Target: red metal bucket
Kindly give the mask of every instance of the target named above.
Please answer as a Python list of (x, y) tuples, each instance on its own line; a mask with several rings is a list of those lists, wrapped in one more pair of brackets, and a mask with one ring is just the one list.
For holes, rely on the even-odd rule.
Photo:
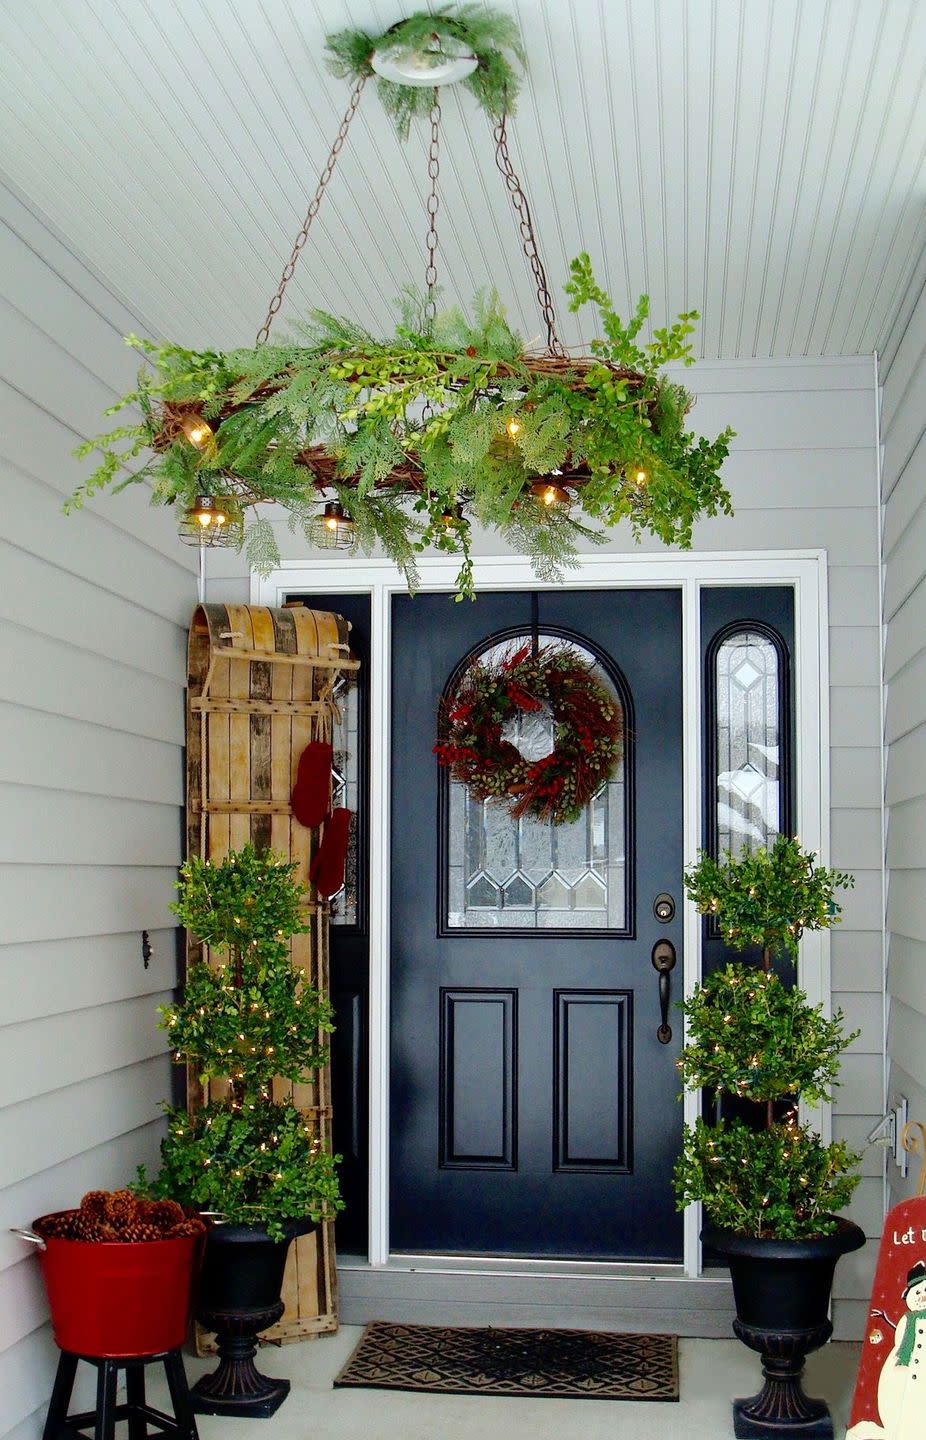
[[(81, 1241), (47, 1236), (40, 1255), (56, 1344), (63, 1350), (87, 1356), (118, 1357), (156, 1354), (181, 1346), (187, 1334), (192, 1307), (193, 1285), (201, 1253), (202, 1235), (127, 1243)], [(47, 1215), (33, 1222), (33, 1229), (40, 1234)]]

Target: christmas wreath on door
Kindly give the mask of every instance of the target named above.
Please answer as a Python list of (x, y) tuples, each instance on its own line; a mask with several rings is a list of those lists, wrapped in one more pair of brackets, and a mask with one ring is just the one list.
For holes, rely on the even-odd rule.
[(455, 780), (466, 784), (477, 799), (495, 798), (509, 804), (512, 817), (528, 816), (556, 824), (575, 822), (602, 784), (612, 777), (622, 756), (623, 714), (619, 702), (597, 678), (589, 661), (566, 642), (555, 642), (536, 646), (529, 643), (504, 652), (497, 658), (476, 660), (466, 669), (441, 707), (435, 755)]

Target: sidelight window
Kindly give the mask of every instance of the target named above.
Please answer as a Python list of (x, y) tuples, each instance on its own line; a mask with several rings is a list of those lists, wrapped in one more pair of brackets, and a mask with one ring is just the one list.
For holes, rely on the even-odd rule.
[(783, 647), (779, 637), (767, 628), (752, 625), (725, 631), (714, 644), (712, 673), (714, 746), (714, 853), (720, 855), (728, 851), (737, 857), (770, 845), (783, 828), (783, 766), (788, 760), (783, 740), (784, 686)]
[(347, 807), (354, 817), (350, 829), (343, 887), (332, 897), (330, 918), (333, 925), (349, 927), (356, 926), (358, 921), (358, 828), (360, 808), (360, 682), (356, 671), (339, 677), (332, 697), (336, 706), (332, 727), (332, 807)]

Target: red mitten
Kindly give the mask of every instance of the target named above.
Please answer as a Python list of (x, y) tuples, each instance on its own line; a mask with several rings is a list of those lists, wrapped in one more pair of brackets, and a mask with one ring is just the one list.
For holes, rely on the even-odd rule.
[(306, 828), (314, 829), (321, 824), (329, 810), (333, 751), (330, 742), (312, 741), (303, 749), (298, 764), (296, 781), (292, 794), (291, 801), (294, 817)]
[(344, 882), (345, 866), (348, 844), (351, 813), (347, 808), (336, 808), (326, 821), (321, 844), (309, 867), (309, 878), (314, 884), (319, 895), (328, 899), (339, 890)]

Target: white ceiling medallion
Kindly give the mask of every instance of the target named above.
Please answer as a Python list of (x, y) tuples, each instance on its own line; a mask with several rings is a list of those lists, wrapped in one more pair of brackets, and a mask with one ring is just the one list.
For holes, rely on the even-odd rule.
[(400, 45), (387, 46), (374, 51), (369, 62), (376, 73), (382, 78), (397, 84), (421, 87), (453, 84), (466, 78), (476, 70), (478, 61), (465, 45), (435, 34), (427, 46), (413, 49)]

